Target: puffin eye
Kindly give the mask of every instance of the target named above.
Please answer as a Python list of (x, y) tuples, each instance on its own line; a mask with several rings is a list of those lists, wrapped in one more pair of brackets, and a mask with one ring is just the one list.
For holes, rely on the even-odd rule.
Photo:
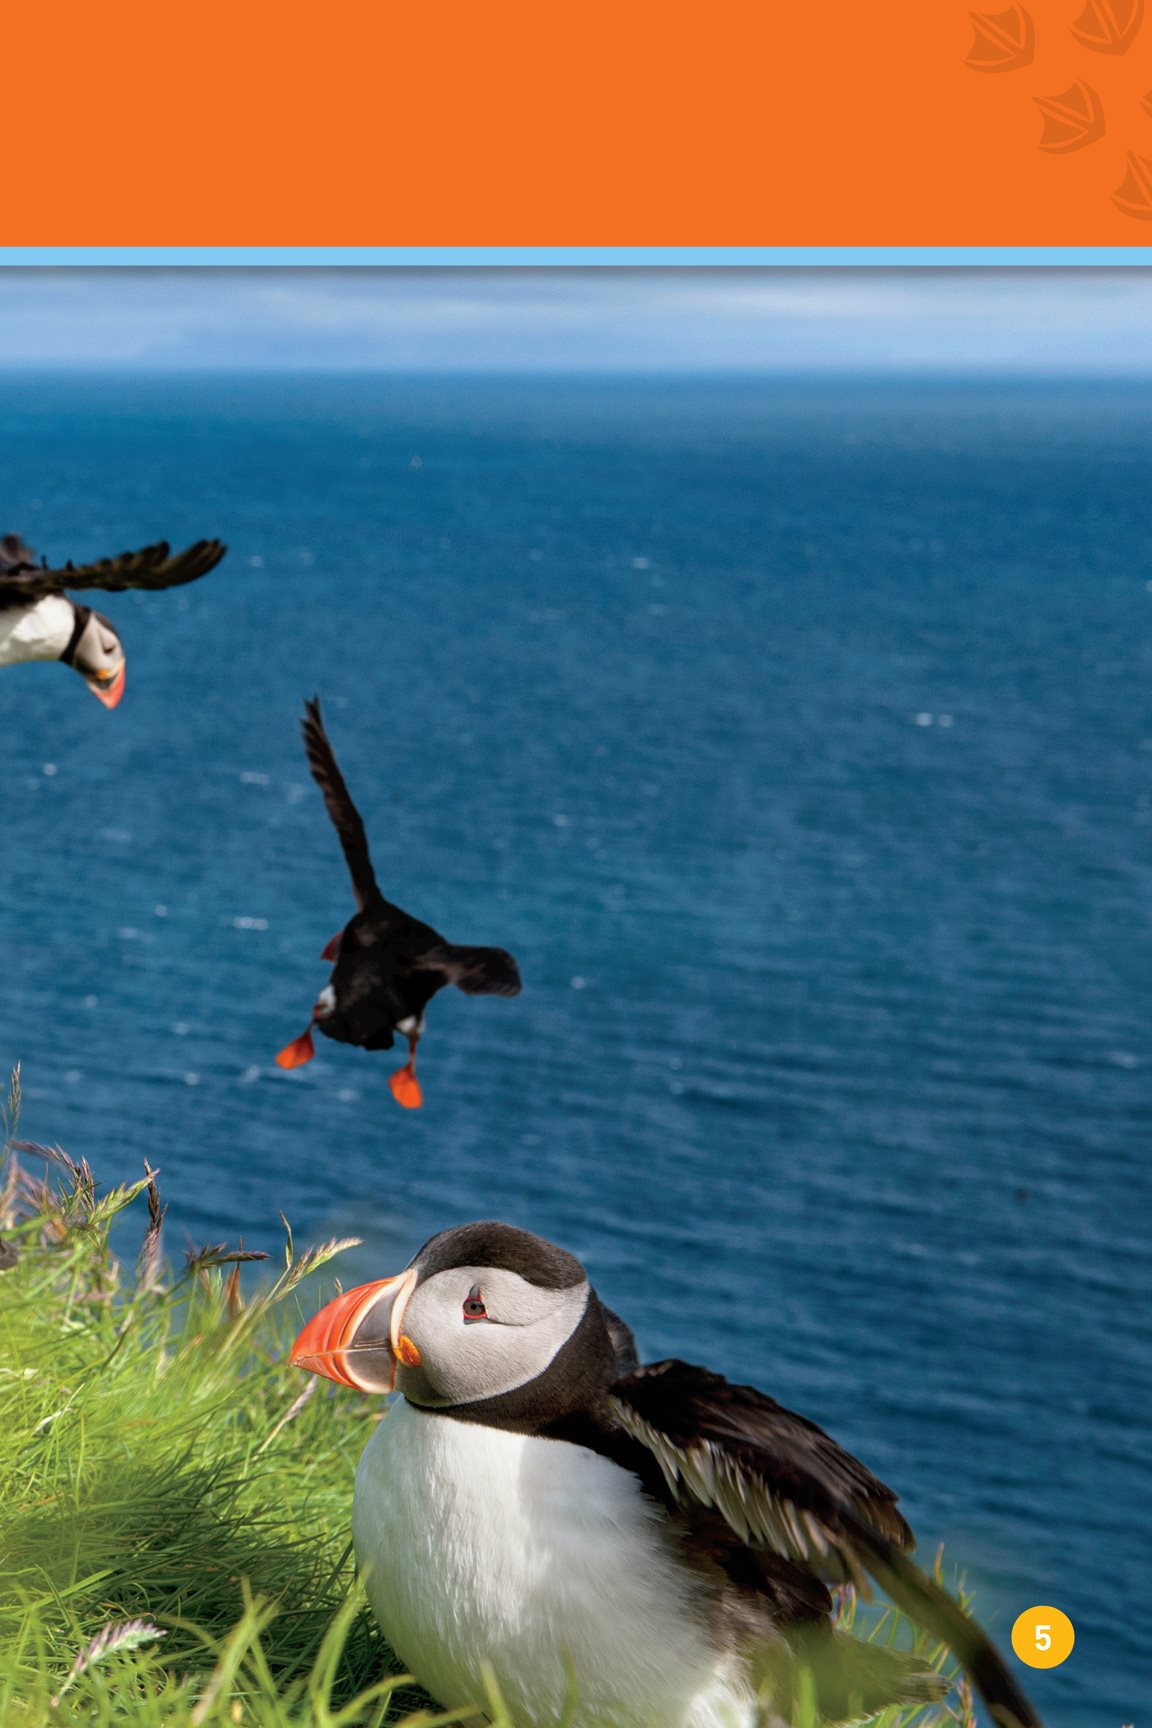
[(463, 1302), (462, 1311), (465, 1323), (488, 1319), (480, 1285), (476, 1285), (471, 1287), (467, 1297)]

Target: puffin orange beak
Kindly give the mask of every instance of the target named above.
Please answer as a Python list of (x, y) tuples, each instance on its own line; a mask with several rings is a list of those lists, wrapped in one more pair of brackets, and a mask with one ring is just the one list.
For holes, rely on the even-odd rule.
[(117, 706), (123, 694), (126, 677), (126, 660), (107, 683), (98, 682), (94, 679), (86, 679), (88, 687), (105, 708), (113, 709)]
[(421, 1359), (418, 1348), (402, 1331), (403, 1316), (419, 1276), (411, 1267), (402, 1274), (354, 1288), (331, 1301), (305, 1326), (292, 1348), (289, 1359), (292, 1365), (361, 1391), (379, 1394), (393, 1391), (398, 1363), (416, 1367)]

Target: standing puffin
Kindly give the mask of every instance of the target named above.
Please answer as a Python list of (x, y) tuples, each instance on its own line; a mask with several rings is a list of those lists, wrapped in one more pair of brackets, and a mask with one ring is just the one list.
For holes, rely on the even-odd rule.
[(313, 1027), (329, 1038), (373, 1051), (392, 1048), (396, 1031), (409, 1040), (409, 1062), (389, 1078), (392, 1093), (405, 1108), (419, 1108), (423, 1097), (414, 1072), (416, 1045), (423, 1032), (426, 1007), (438, 990), (452, 983), (467, 995), (517, 996), (522, 986), (516, 962), (504, 948), (457, 946), (383, 897), (376, 882), (362, 819), (347, 789), (325, 730), (318, 697), (306, 703), (302, 728), (309, 765), (339, 837), (352, 880), (358, 910), (339, 935), (329, 941), (321, 957), (335, 962), (330, 981), (316, 1000), (309, 1028), (276, 1055), (279, 1066), (294, 1069), (314, 1056)]
[(526, 1728), (781, 1728), (794, 1720), (810, 1687), (821, 1723), (866, 1718), (890, 1704), (937, 1701), (949, 1685), (913, 1655), (857, 1640), (833, 1627), (831, 1586), (848, 1583), (867, 1595), (872, 1582), (959, 1659), (999, 1728), (1039, 1728), (1039, 1720), (984, 1633), (950, 1596), (908, 1558), (913, 1538), (890, 1490), (818, 1427), (754, 1389), (676, 1359), (641, 1367), (628, 1328), (602, 1305), (576, 1258), (533, 1234), (488, 1221), (450, 1229), (430, 1239), (402, 1274), (347, 1291), (316, 1314), (292, 1347), (292, 1364), (369, 1393), (402, 1395), (368, 1442), (356, 1473), (352, 1530), (358, 1563), (381, 1628), (400, 1659), (444, 1707), (464, 1708), (484, 1698), (483, 1669), (490, 1662), (512, 1720)]
[(68, 598), (66, 590), (156, 590), (192, 582), (217, 566), (227, 549), (219, 540), (201, 540), (172, 557), (167, 541), (81, 566), (48, 567), (15, 533), (0, 537), (0, 667), (35, 660), (57, 660), (73, 667), (104, 706), (114, 709), (124, 692), (126, 655), (115, 626), (103, 615)]

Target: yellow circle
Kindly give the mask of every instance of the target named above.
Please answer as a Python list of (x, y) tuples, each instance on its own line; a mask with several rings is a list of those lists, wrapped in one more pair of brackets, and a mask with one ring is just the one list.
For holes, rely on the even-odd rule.
[(1071, 1653), (1076, 1638), (1072, 1621), (1058, 1608), (1042, 1605), (1027, 1609), (1017, 1617), (1012, 1629), (1011, 1638), (1014, 1653), (1024, 1664), (1036, 1669), (1053, 1668), (1063, 1663)]

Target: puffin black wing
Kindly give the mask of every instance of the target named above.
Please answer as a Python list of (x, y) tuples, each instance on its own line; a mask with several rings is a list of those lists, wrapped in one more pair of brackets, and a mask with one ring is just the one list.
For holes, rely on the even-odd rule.
[(217, 539), (201, 540), (173, 556), (166, 541), (84, 565), (52, 568), (37, 563), (33, 551), (14, 535), (6, 535), (0, 545), (0, 604), (32, 603), (49, 595), (71, 590), (123, 591), (129, 589), (158, 590), (195, 581), (215, 567), (225, 555), (226, 547)]
[(717, 1374), (675, 1359), (640, 1368), (614, 1383), (608, 1401), (619, 1427), (653, 1453), (674, 1500), (684, 1506), (713, 1508), (749, 1547), (768, 1551), (829, 1583), (851, 1582), (866, 1596), (877, 1583), (900, 1610), (949, 1647), (971, 1677), (998, 1728), (1040, 1728), (1039, 1720), (988, 1638), (946, 1591), (907, 1557), (915, 1542), (892, 1491), (818, 1427), (751, 1387), (733, 1385)]
[(12, 575), (27, 571), (35, 571), (40, 567), (36, 552), (15, 533), (8, 533), (0, 537), (0, 575)]
[(0, 537), (0, 611), (10, 607), (26, 605), (50, 589), (35, 594), (29, 586), (30, 578), (44, 575), (35, 551), (16, 534), (8, 533)]
[(675, 1495), (715, 1507), (746, 1542), (771, 1547), (787, 1559), (814, 1567), (833, 1581), (867, 1589), (867, 1577), (853, 1540), (862, 1527), (902, 1551), (914, 1547), (912, 1532), (897, 1507), (895, 1494), (821, 1429), (753, 1388), (733, 1384), (709, 1371), (673, 1359), (640, 1369), (611, 1388), (615, 1415), (622, 1425), (654, 1453)]
[(351, 877), (358, 906), (362, 911), (368, 903), (381, 899), (371, 860), (363, 821), (349, 793), (325, 730), (318, 696), (305, 703), (306, 715), (302, 729), (310, 771), (322, 793), (327, 811), (337, 831)]
[(440, 943), (422, 954), (414, 964), (420, 970), (440, 973), (446, 983), (453, 984), (465, 994), (474, 995), (491, 994), (508, 997), (519, 994), (522, 987), (518, 968), (511, 954), (502, 948), (466, 946)]

